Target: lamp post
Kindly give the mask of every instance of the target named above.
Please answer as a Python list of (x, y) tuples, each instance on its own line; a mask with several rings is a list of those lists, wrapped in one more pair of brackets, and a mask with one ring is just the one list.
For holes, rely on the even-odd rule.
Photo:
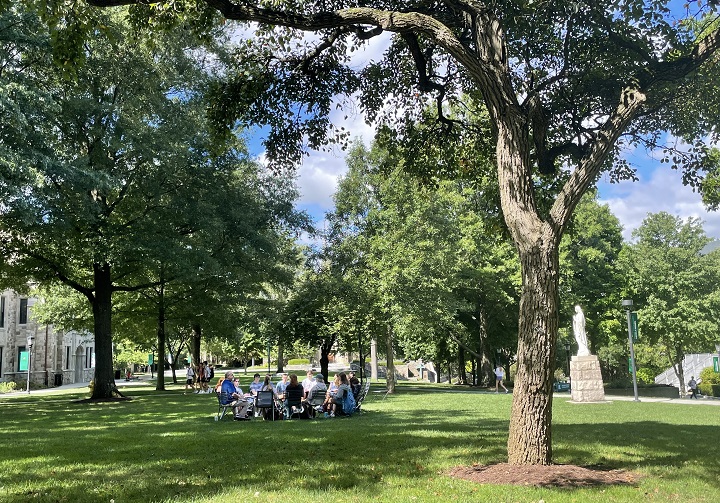
[(571, 384), (570, 369), (570, 347), (571, 347), (569, 342), (566, 342), (564, 345), (566, 352), (567, 367), (568, 371), (567, 375), (568, 379), (568, 383)]
[(716, 351), (718, 354), (718, 370), (720, 373), (720, 343), (716, 343), (715, 346)]
[(627, 321), (628, 327), (628, 335), (630, 352), (631, 364), (631, 369), (633, 381), (634, 397), (634, 401), (639, 401), (638, 396), (635, 359), (633, 342), (632, 337), (632, 333), (631, 310), (634, 302), (630, 299), (622, 299), (622, 305), (626, 310)]
[(27, 393), (30, 394), (30, 387), (31, 367), (32, 353), (32, 349), (34, 342), (34, 335), (28, 335), (27, 339), (28, 353), (28, 365), (27, 388)]

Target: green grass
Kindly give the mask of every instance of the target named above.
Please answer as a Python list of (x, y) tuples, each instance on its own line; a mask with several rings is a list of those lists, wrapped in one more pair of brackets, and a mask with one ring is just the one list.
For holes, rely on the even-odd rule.
[(720, 498), (720, 451), (720, 408), (694, 405), (617, 401), (606, 404), (569, 404), (564, 396), (555, 398), (553, 442), (556, 463), (631, 470), (642, 476), (637, 485), (571, 489), (542, 489), (527, 487), (479, 485), (444, 475), (452, 466), (505, 461), (511, 395), (480, 393), (413, 383), (400, 385), (398, 393), (383, 400), (383, 394), (371, 391), (363, 414), (350, 418), (311, 421), (235, 422), (229, 418), (214, 422), (217, 401), (213, 395), (182, 394), (182, 385), (171, 385), (161, 394), (148, 387), (126, 387), (133, 400), (121, 403), (79, 403), (74, 400), (87, 396), (76, 391), (59, 394), (0, 398), (0, 502), (157, 502), (261, 501), (266, 502), (365, 501), (426, 501), (431, 502), (504, 501), (522, 502), (647, 501), (719, 502)]

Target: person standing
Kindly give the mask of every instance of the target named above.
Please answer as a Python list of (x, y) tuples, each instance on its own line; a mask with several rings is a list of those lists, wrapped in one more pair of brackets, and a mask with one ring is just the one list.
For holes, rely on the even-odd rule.
[(689, 382), (688, 383), (688, 388), (689, 388), (691, 392), (691, 397), (690, 395), (691, 400), (693, 398), (698, 399), (697, 392), (697, 383), (693, 376), (691, 376), (691, 378)]
[(501, 387), (505, 390), (505, 394), (509, 392), (507, 388), (505, 387), (503, 383), (504, 375), (504, 370), (502, 366), (498, 364), (494, 371), (496, 378), (496, 393), (499, 393), (499, 387)]
[(195, 372), (191, 364), (187, 364), (186, 371), (186, 380), (185, 391), (187, 391), (188, 387), (194, 391), (195, 387), (194, 384)]

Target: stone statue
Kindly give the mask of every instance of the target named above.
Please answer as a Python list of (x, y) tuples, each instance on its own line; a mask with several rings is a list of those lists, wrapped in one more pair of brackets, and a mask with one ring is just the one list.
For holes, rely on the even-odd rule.
[(578, 345), (578, 351), (577, 356), (589, 356), (590, 352), (588, 346), (588, 341), (585, 326), (585, 317), (580, 306), (576, 304), (575, 309), (575, 313), (573, 316), (573, 332)]

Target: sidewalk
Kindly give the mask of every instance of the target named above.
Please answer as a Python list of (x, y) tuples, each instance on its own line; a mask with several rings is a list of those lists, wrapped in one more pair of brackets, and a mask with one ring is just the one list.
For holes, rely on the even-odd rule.
[[(82, 382), (80, 383), (72, 383), (54, 387), (39, 389), (31, 389), (29, 394), (26, 390), (19, 390), (9, 393), (0, 394), (0, 399), (8, 397), (20, 397), (39, 396), (62, 392), (67, 390), (88, 388), (89, 382)], [(152, 379), (148, 376), (143, 376), (143, 377), (129, 381), (125, 381), (124, 378), (117, 380), (116, 381), (117, 388), (121, 390), (127, 387), (140, 386), (148, 386), (154, 383), (154, 378)], [(171, 373), (167, 375), (171, 377)]]

